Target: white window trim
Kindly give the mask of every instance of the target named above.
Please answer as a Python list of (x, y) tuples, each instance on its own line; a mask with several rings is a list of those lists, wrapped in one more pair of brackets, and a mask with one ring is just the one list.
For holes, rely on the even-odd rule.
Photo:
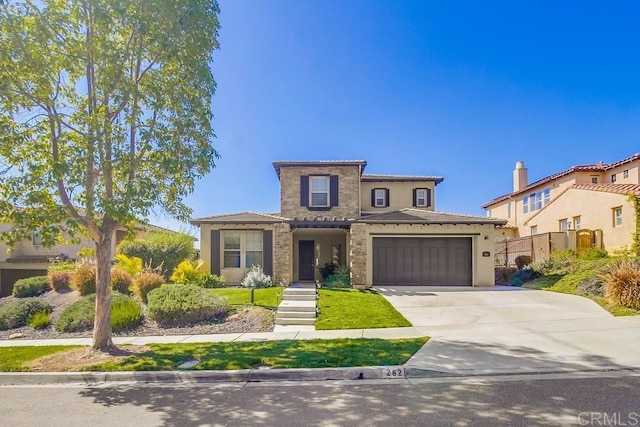
[(623, 179), (625, 179), (629, 177), (629, 170), (627, 169), (628, 170), (623, 170)]
[(621, 227), (623, 224), (623, 216), (622, 207), (616, 207), (612, 209), (613, 211), (613, 224), (614, 228)]
[[(330, 176), (309, 176), (309, 207), (330, 207)], [(324, 191), (313, 191), (313, 180), (322, 180), (326, 181), (327, 188), (326, 192)], [(313, 204), (313, 194), (326, 194), (326, 204)]]
[[(386, 202), (386, 189), (382, 189), (376, 188), (378, 189), (374, 189), (374, 207), (386, 207), (387, 203)], [(378, 204), (379, 198), (382, 202), (383, 203)], [(381, 197), (378, 196), (379, 193), (381, 193)]]
[[(427, 202), (427, 189), (416, 189), (416, 207), (428, 207)], [(423, 201), (423, 203), (420, 203), (421, 198)], [(419, 195), (422, 194), (422, 197)]]
[(576, 230), (580, 230), (581, 228), (581, 216), (576, 216), (574, 217), (573, 218), (573, 222), (575, 231)]
[(559, 230), (560, 232), (569, 231), (570, 227), (570, 224), (568, 218), (563, 219), (559, 220)]
[[(252, 232), (259, 233), (263, 233), (263, 230), (222, 230), (221, 237), (221, 268), (229, 270), (238, 270), (251, 268), (253, 266), (246, 265), (247, 243), (247, 234)], [(225, 250), (224, 243), (225, 235), (239, 233), (240, 237), (240, 248), (231, 250)], [(224, 261), (225, 259), (225, 252), (240, 252), (240, 267), (225, 267)], [(258, 251), (250, 251), (253, 252), (262, 252), (262, 260), (264, 264), (264, 249), (262, 248)]]

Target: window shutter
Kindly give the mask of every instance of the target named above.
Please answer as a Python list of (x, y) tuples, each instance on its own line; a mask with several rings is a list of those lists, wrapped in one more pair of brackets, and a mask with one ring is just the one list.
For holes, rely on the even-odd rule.
[(389, 207), (390, 205), (390, 191), (387, 187), (387, 189), (385, 189), (386, 197), (385, 196), (386, 202), (386, 207)]
[(301, 175), (300, 178), (300, 206), (303, 206), (308, 207), (309, 205), (309, 176), (305, 175)]
[(333, 207), (339, 206), (339, 193), (338, 195), (339, 189), (338, 178), (340, 178), (336, 175), (331, 175), (330, 178), (330, 206)]
[(263, 230), (263, 271), (266, 275), (273, 276), (273, 247), (272, 243), (273, 239), (273, 232), (270, 230)]
[(426, 205), (427, 207), (431, 207), (431, 189), (426, 189)]
[(375, 189), (372, 189), (371, 192), (371, 206), (374, 207), (376, 206), (375, 201)]
[(211, 274), (220, 275), (221, 266), (220, 265), (221, 254), (220, 249), (220, 230), (211, 230), (211, 257), (210, 261), (211, 267)]
[(413, 206), (416, 207), (417, 205), (417, 190), (415, 189), (413, 189)]

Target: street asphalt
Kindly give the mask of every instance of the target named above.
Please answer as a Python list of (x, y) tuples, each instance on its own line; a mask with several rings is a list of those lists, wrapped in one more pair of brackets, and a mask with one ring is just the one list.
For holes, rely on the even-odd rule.
[[(131, 344), (290, 340), (349, 338), (411, 338), (425, 336), (432, 337), (416, 354), (401, 367), (365, 367), (318, 369), (258, 369), (234, 371), (208, 371), (89, 373), (0, 373), (0, 385), (15, 384), (97, 383), (141, 382), (200, 383), (226, 381), (319, 380), (349, 380), (395, 378), (399, 375), (404, 378), (452, 376), (470, 376), (598, 371), (640, 371), (640, 353), (636, 350), (640, 337), (640, 316), (616, 318), (589, 299), (577, 296), (507, 287), (496, 286), (487, 288), (391, 287), (376, 288), (401, 313), (412, 323), (413, 327), (399, 328), (317, 331), (302, 327), (279, 327), (275, 332), (235, 334), (187, 335), (144, 337), (115, 337), (114, 342), (119, 345)], [(28, 345), (89, 345), (90, 338), (45, 340), (0, 340), (0, 347)]]

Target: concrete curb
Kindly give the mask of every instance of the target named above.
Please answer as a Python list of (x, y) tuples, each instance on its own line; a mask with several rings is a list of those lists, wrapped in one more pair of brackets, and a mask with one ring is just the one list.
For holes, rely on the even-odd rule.
[[(318, 368), (283, 369), (255, 369), (220, 371), (152, 371), (124, 372), (36, 372), (0, 373), (0, 386), (17, 385), (35, 385), (78, 384), (91, 385), (129, 383), (166, 383), (170, 384), (193, 383), (246, 382), (289, 381), (314, 381), (380, 379), (384, 378), (384, 370), (391, 367), (374, 367)], [(404, 379), (404, 376), (398, 376), (397, 379)]]

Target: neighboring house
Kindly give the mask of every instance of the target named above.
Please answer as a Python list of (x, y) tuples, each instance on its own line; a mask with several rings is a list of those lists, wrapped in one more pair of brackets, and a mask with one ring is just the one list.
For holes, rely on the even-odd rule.
[[(550, 232), (566, 232), (568, 236), (575, 236), (577, 231), (586, 229), (597, 231), (595, 244), (608, 250), (622, 249), (633, 245), (632, 236), (636, 229), (636, 214), (634, 205), (629, 199), (629, 195), (640, 196), (640, 152), (630, 157), (611, 164), (598, 164), (574, 166), (566, 170), (549, 176), (529, 184), (527, 170), (522, 162), (517, 162), (514, 172), (513, 192), (499, 197), (483, 205), (488, 217), (505, 218), (508, 222), (504, 229), (506, 237), (521, 237)], [(567, 247), (576, 248), (575, 238), (569, 238)]]
[(352, 283), (358, 285), (443, 285), (486, 286), (494, 284), (493, 247), (495, 227), (507, 222), (488, 218), (435, 212), (436, 187), (444, 178), (435, 176), (363, 175), (366, 161), (279, 161), (273, 163), (281, 188), (279, 213), (248, 212), (199, 218), (190, 221), (201, 228), (201, 256), (208, 264), (209, 272), (224, 275), (228, 282), (237, 283), (251, 265), (261, 265), (267, 274), (273, 275), (275, 283), (298, 281), (322, 281), (319, 269), (329, 262), (350, 266)]
[[(0, 297), (8, 295), (12, 292), (14, 283), (19, 279), (47, 274), (47, 269), (50, 263), (57, 259), (77, 258), (77, 253), (84, 247), (96, 248), (94, 242), (88, 238), (81, 239), (78, 243), (57, 245), (50, 247), (43, 247), (39, 234), (35, 233), (30, 241), (22, 241), (16, 244), (10, 253), (5, 244), (0, 243)], [(126, 230), (116, 230), (115, 237), (112, 247), (112, 253), (115, 254), (115, 248), (127, 235)], [(151, 225), (135, 227), (138, 237), (151, 229), (165, 230), (158, 227)], [(11, 224), (0, 224), (0, 232), (8, 230)]]

